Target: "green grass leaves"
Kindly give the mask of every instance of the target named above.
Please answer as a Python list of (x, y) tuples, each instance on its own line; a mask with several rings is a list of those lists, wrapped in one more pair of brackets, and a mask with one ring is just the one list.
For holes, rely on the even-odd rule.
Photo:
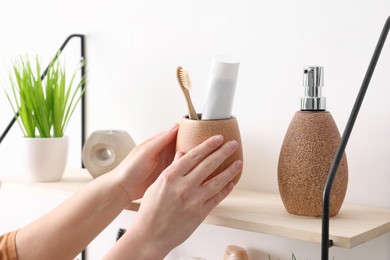
[(37, 57), (33, 66), (28, 58), (20, 58), (19, 62), (15, 63), (10, 77), (10, 81), (12, 89), (12, 94), (6, 93), (15, 114), (19, 113), (18, 122), (25, 137), (40, 137), (44, 138), (55, 137), (62, 137), (71, 117), (85, 90), (81, 88), (86, 78), (82, 78), (74, 87), (74, 82), (77, 71), (75, 71), (68, 82), (64, 67), (60, 63), (58, 58), (53, 60), (47, 70), (46, 75), (43, 80), (41, 77), (41, 67)]

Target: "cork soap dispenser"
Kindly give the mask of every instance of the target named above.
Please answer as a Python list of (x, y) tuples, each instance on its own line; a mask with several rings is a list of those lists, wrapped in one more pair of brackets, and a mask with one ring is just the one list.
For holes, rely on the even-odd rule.
[[(330, 167), (339, 144), (341, 137), (335, 122), (330, 112), (326, 111), (326, 98), (322, 97), (323, 77), (323, 67), (306, 67), (304, 70), (304, 96), (301, 100), (301, 109), (295, 113), (284, 138), (279, 157), (278, 168), (278, 182), (280, 194), (284, 205), (287, 211), (292, 214), (302, 216), (321, 217), (322, 213), (322, 196), (324, 187)], [(344, 154), (339, 166), (337, 174), (332, 188), (330, 200), (330, 216), (335, 216), (339, 211), (343, 202), (346, 193), (348, 178), (348, 169), (346, 155)]]

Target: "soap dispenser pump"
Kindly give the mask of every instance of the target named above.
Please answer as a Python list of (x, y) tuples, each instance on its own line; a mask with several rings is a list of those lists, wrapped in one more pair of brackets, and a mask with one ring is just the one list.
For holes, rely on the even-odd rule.
[[(281, 147), (278, 164), (278, 184), (280, 193), (284, 206), (289, 213), (300, 216), (321, 217), (322, 213), (322, 194), (329, 170), (341, 138), (336, 124), (330, 112), (326, 110), (326, 99), (322, 96), (323, 78), (323, 67), (305, 67), (303, 73), (304, 96), (301, 99), (301, 109), (295, 113), (286, 133)], [(342, 205), (346, 193), (348, 178), (348, 168), (346, 155), (344, 154), (340, 163), (331, 192), (330, 203), (330, 216), (336, 216)]]

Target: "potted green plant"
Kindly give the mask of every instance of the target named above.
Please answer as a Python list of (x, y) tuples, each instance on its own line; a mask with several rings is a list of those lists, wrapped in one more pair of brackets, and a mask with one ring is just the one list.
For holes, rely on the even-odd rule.
[[(22, 143), (24, 147), (23, 154), (26, 169), (34, 181), (57, 181), (61, 179), (66, 167), (68, 152), (68, 137), (64, 135), (67, 126), (71, 117), (85, 90), (82, 87), (85, 79), (81, 78), (77, 84), (74, 83), (77, 70), (68, 79), (65, 70), (58, 57), (54, 58), (48, 67), (44, 78), (41, 77), (41, 66), (37, 57), (33, 66), (28, 57), (25, 58), (21, 58), (13, 65), (10, 77), (11, 92), (5, 91), (14, 112), (24, 136)], [(85, 65), (81, 64), (80, 68)]]

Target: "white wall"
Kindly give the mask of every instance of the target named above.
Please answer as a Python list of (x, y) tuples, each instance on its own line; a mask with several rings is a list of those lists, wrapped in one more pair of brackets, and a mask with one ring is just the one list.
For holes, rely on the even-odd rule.
[[(234, 108), (234, 113), (239, 120), (243, 141), (245, 161), (244, 173), (239, 185), (244, 188), (278, 193), (276, 170), (279, 151), (285, 132), (294, 112), (298, 109), (299, 99), (302, 93), (302, 67), (309, 65), (321, 65), (325, 67), (325, 93), (329, 107), (342, 133), (384, 22), (389, 14), (390, 2), (386, 0), (364, 1), (349, 0), (339, 1), (280, 0), (276, 1), (172, 1), (103, 1), (15, 0), (2, 2), (0, 10), (0, 83), (6, 82), (11, 61), (20, 54), (40, 55), (48, 61), (66, 37), (72, 33), (82, 33), (87, 35), (88, 75), (88, 133), (98, 129), (126, 129), (138, 143), (153, 134), (169, 127), (186, 113), (184, 100), (175, 79), (175, 68), (180, 65), (189, 70), (193, 84), (192, 96), (196, 107), (201, 112), (212, 57), (216, 54), (227, 54), (239, 57), (241, 64)], [(387, 42), (347, 148), (350, 178), (346, 201), (362, 204), (390, 208), (390, 163), (390, 110), (388, 106), (389, 87), (390, 47)], [(18, 139), (21, 131), (15, 126), (0, 147), (0, 161), (3, 169), (13, 170), (18, 167)], [(287, 257), (291, 251), (307, 252), (307, 259), (317, 259), (320, 246), (257, 235), (260, 244), (267, 244), (269, 240), (282, 244), (280, 257)], [(69, 166), (79, 165), (78, 136), (78, 121), (75, 117), (67, 133), (75, 139)], [(12, 114), (5, 96), (0, 93), (0, 132), (4, 129)], [(378, 243), (370, 242), (368, 248), (371, 252), (384, 249), (385, 258), (390, 258), (390, 249), (376, 246), (385, 243), (390, 244), (390, 234), (380, 238)], [(71, 64), (78, 55), (77, 40), (66, 51), (66, 61)], [(341, 253), (336, 259), (349, 259), (363, 249), (355, 249)], [(252, 234), (237, 231), (242, 240), (242, 246), (248, 245)], [(214, 235), (215, 228), (202, 230), (208, 236)], [(192, 242), (202, 244), (200, 239), (193, 238)], [(213, 250), (205, 245), (204, 251)], [(231, 239), (240, 244), (240, 239)]]

